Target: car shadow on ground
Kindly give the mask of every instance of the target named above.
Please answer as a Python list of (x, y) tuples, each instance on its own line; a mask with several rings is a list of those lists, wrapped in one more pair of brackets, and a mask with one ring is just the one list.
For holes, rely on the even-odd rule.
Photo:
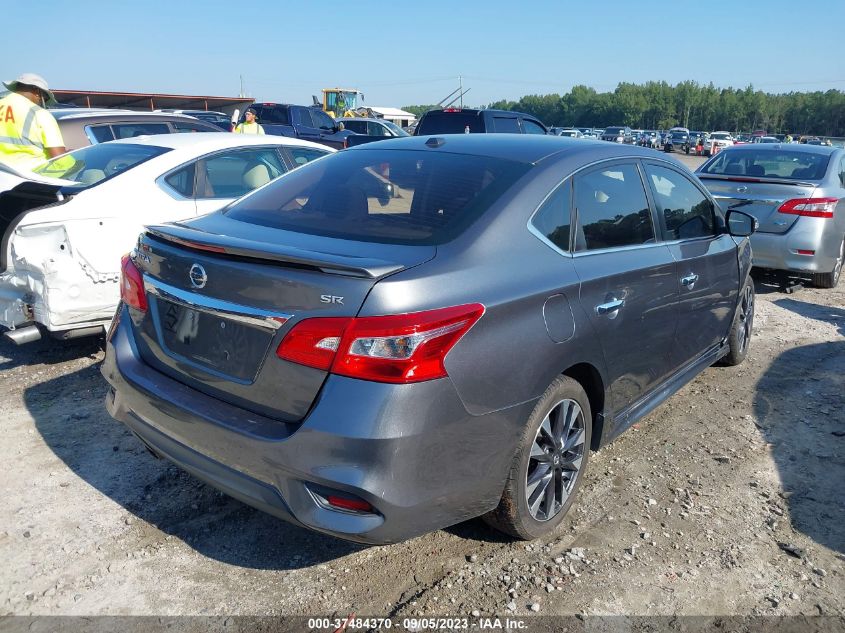
[(18, 346), (4, 337), (0, 337), (0, 371), (25, 366), (40, 364), (53, 365), (88, 356), (93, 357), (102, 351), (104, 341), (102, 337), (89, 337), (64, 341), (60, 341), (49, 338), (28, 343)]
[[(756, 386), (754, 409), (760, 430), (768, 443), (782, 483), (783, 497), (769, 498), (773, 520), (778, 520), (782, 506), (786, 505), (793, 528), (820, 544), (838, 552), (845, 552), (845, 507), (842, 503), (842, 484), (845, 479), (845, 360), (845, 340), (792, 348), (776, 357)], [(835, 319), (845, 336), (845, 310), (809, 304), (791, 300), (778, 300), (776, 304), (811, 318), (827, 321)]]
[(39, 432), (48, 446), (76, 475), (124, 508), (128, 513), (114, 518), (128, 529), (149, 529), (144, 525), (131, 520), (133, 515), (161, 531), (180, 539), (204, 556), (239, 567), (280, 570), (307, 567), (336, 559), (361, 550), (366, 547), (300, 528), (252, 508), (213, 489), (164, 460), (154, 458), (125, 427), (107, 414), (103, 404), (107, 386), (96, 365), (50, 379), (26, 389), (24, 399)]
[(807, 318), (827, 323), (831, 323), (838, 328), (838, 332), (845, 337), (845, 309), (812, 303), (805, 302), (795, 299), (784, 298), (773, 301), (774, 305), (791, 311)]

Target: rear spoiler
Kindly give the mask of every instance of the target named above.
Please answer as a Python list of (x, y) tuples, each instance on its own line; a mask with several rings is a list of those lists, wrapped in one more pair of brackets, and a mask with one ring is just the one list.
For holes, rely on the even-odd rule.
[(177, 224), (150, 226), (145, 227), (146, 233), (154, 238), (196, 250), (252, 259), (270, 261), (309, 267), (331, 274), (377, 279), (402, 270), (405, 265), (378, 259), (311, 251), (277, 243), (257, 242), (240, 238), (215, 234), (188, 228)]
[(724, 175), (700, 173), (694, 174), (700, 179), (705, 179), (720, 180), (734, 182), (780, 184), (793, 186), (816, 187), (817, 183), (802, 181), (787, 180), (778, 178), (754, 177), (730, 175)]

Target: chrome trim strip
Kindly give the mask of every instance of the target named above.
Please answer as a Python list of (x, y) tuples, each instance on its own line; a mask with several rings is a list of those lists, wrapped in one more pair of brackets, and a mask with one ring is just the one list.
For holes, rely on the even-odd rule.
[(154, 296), (164, 299), (191, 309), (240, 322), (249, 325), (274, 330), (281, 328), (294, 315), (285, 313), (273, 312), (221, 300), (182, 290), (160, 281), (153, 282), (145, 274), (144, 279), (145, 291)]

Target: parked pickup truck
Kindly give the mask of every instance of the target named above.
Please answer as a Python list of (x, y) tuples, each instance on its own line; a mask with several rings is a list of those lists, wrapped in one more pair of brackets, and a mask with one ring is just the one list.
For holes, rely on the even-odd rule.
[(315, 142), (338, 149), (345, 147), (346, 138), (356, 133), (343, 129), (327, 114), (318, 108), (296, 105), (273, 103), (256, 103), (251, 106), (257, 114), (258, 122), (263, 128), (266, 134), (271, 134), (290, 137)]

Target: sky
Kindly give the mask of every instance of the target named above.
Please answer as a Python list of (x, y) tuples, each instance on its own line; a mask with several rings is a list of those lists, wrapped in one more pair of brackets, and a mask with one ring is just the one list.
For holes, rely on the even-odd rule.
[(0, 79), (7, 81), (26, 71), (43, 75), (53, 89), (170, 93), (215, 96), (239, 96), (243, 79), (244, 94), (257, 100), (307, 104), (324, 87), (356, 88), (365, 94), (364, 105), (396, 107), (437, 103), (463, 83), (467, 107), (530, 94), (566, 93), (577, 83), (610, 92), (621, 82), (668, 81), (671, 85), (689, 79), (719, 87), (747, 87), (776, 93), (835, 89), (845, 90), (844, 46), (839, 38), (845, 21), (845, 0), (770, 0), (544, 1), (453, 1), (333, 3), (312, 1), (255, 3), (208, 0), (202, 3), (150, 0), (144, 2), (40, 0), (36, 3), (6, 2), (0, 46)]

